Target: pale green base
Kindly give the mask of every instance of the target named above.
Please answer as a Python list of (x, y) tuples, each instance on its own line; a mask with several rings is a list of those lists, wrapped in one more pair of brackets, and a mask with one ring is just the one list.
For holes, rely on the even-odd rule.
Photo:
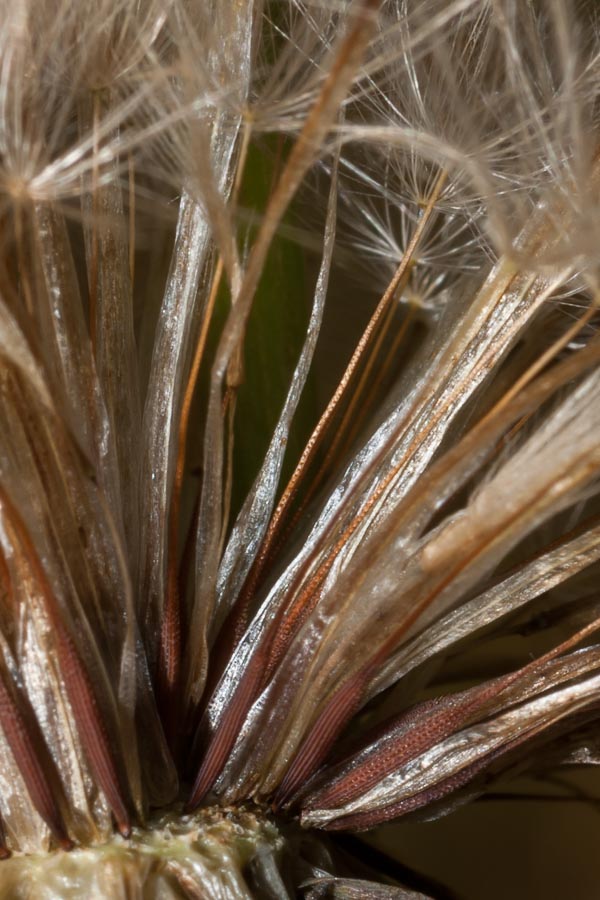
[(275, 863), (284, 843), (275, 825), (255, 811), (218, 809), (214, 807), (187, 816), (173, 811), (154, 818), (146, 828), (134, 828), (131, 838), (126, 840), (117, 835), (107, 843), (89, 848), (77, 848), (69, 853), (58, 851), (48, 854), (16, 855), (0, 864), (0, 899), (72, 900), (84, 898), (109, 898), (113, 900), (169, 900), (173, 898), (253, 898), (255, 894), (248, 876), (254, 865), (269, 862)]

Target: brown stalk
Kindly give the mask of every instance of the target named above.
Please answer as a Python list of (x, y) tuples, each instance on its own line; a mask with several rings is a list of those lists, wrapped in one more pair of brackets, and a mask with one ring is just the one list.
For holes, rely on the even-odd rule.
[[(349, 402), (321, 465), (307, 493), (308, 499), (303, 499), (303, 507), (308, 504), (330, 469), (333, 461), (340, 448), (349, 442), (351, 433), (361, 426), (362, 419), (357, 409), (359, 404), (366, 410), (370, 408), (368, 402), (364, 401), (364, 392), (380, 354), (384, 339), (389, 330), (394, 314), (394, 302), (402, 295), (409, 278), (417, 243), (413, 237), (411, 244), (413, 249), (409, 256), (409, 264), (404, 267), (403, 273), (394, 290), (385, 316), (380, 328), (373, 335), (373, 343), (362, 371), (355, 387), (349, 395)], [(434, 212), (434, 202), (429, 201), (423, 215)], [(399, 332), (402, 337), (405, 332), (405, 322)], [(420, 227), (423, 217), (419, 223)]]
[[(365, 398), (364, 405), (367, 410), (372, 409), (376, 398), (386, 377), (390, 371), (400, 347), (407, 335), (419, 305), (410, 300), (408, 310), (381, 365), (376, 377), (372, 381), (368, 394)], [(339, 454), (343, 457), (351, 446), (356, 437), (361, 426), (361, 420), (357, 420), (349, 432)]]
[(367, 684), (375, 667), (371, 665), (362, 669), (349, 679), (338, 689), (317, 718), (307, 737), (300, 746), (275, 795), (272, 809), (277, 810), (286, 805), (296, 793), (299, 787), (307, 781), (327, 756), (337, 738), (349, 720), (360, 707)]
[[(391, 303), (383, 321), (375, 334), (377, 335), (357, 384), (349, 395), (349, 404), (338, 427), (336, 427), (333, 440), (315, 475), (304, 492), (300, 503), (287, 523), (279, 529), (279, 533), (267, 556), (265, 563), (276, 557), (298, 524), (304, 512), (329, 473), (334, 469), (336, 461), (343, 459), (373, 406), (373, 401), (384, 377), (391, 365), (392, 360), (407, 332), (414, 310), (412, 305), (400, 328), (376, 378), (372, 383), (367, 396), (363, 398), (364, 391), (380, 352), (382, 343), (390, 327), (394, 312), (394, 304)], [(397, 287), (393, 299), (401, 295), (409, 276), (410, 265)], [(357, 410), (358, 403), (362, 398), (361, 409)]]
[(74, 845), (68, 836), (64, 822), (41, 761), (35, 749), (33, 738), (11, 694), (4, 683), (4, 678), (0, 675), (0, 724), (33, 805), (50, 830), (58, 845), (64, 850), (71, 850)]
[(178, 433), (178, 450), (168, 524), (168, 547), (167, 590), (161, 626), (159, 649), (157, 688), (160, 706), (168, 737), (172, 739), (176, 717), (174, 710), (179, 682), (181, 663), (181, 614), (177, 564), (178, 560), (179, 526), (181, 494), (185, 469), (187, 435), (192, 402), (204, 352), (210, 324), (223, 270), (223, 258), (219, 258), (215, 272), (206, 310), (183, 400)]
[(227, 432), (225, 476), (222, 527), (219, 544), (219, 557), (221, 557), (227, 533), (227, 528), (229, 521), (233, 484), (234, 426), (238, 386), (229, 385), (224, 398), (224, 417), (227, 423)]
[(4, 487), (0, 484), (0, 503), (4, 508), (9, 523), (23, 549), (44, 601), (46, 611), (54, 633), (58, 663), (65, 685), (83, 746), (98, 784), (104, 793), (114, 815), (119, 832), (124, 836), (129, 836), (131, 829), (130, 820), (110, 746), (110, 742), (92, 686), (89, 675), (63, 622), (61, 611), (26, 526)]
[(198, 806), (217, 778), (237, 737), (240, 726), (249, 708), (262, 681), (265, 658), (264, 650), (259, 649), (252, 656), (241, 679), (236, 687), (224, 713), (216, 729), (196, 776), (190, 796), (185, 810), (189, 812)]
[[(73, 844), (68, 837), (64, 822), (42, 763), (35, 748), (35, 741), (11, 693), (5, 684), (4, 676), (0, 674), (0, 725), (3, 731), (34, 807), (48, 826), (59, 846), (66, 851), (72, 849)], [(14, 609), (14, 592), (9, 569), (4, 553), (0, 547), (0, 584), (8, 600), (9, 606)], [(5, 837), (3, 832), (0, 836), (0, 858), (6, 858), (10, 853), (6, 847)]]
[(516, 748), (535, 735), (535, 730), (521, 735), (504, 745), (491, 751), (475, 762), (429, 788), (381, 809), (354, 813), (329, 822), (324, 826), (325, 830), (332, 831), (343, 830), (364, 831), (390, 820), (399, 817), (419, 808), (436, 802), (465, 786), (498, 758)]

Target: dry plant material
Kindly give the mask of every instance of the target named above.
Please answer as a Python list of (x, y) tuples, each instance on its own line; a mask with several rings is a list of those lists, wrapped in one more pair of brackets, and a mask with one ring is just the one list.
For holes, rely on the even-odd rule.
[[(425, 897), (388, 879), (367, 881), (364, 867), (347, 858), (334, 832), (366, 830), (404, 816), (447, 814), (520, 765), (535, 773), (558, 761), (598, 763), (600, 510), (600, 323), (597, 249), (600, 237), (599, 29), (593, 2), (349, 0), (329, 4), (284, 0), (95, 0), (1, 0), (0, 10), (0, 654), (0, 894), (56, 898), (76, 883), (84, 896), (213, 897)], [(518, 632), (520, 652), (453, 682), (475, 647)], [(270, 426), (254, 427), (258, 408)]]

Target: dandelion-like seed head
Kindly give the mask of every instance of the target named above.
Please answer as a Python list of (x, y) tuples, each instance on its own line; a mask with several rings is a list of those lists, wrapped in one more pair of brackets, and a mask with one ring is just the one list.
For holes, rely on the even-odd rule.
[[(599, 565), (600, 373), (597, 255), (599, 233), (598, 24), (594, 3), (463, 0), (236, 1), (8, 0), (0, 4), (0, 818), (0, 897), (436, 897), (442, 887), (407, 869), (394, 879), (362, 840), (345, 837), (396, 821), (443, 816), (516, 772), (598, 763), (599, 607), (594, 587)], [(507, 640), (510, 659), (493, 652)]]

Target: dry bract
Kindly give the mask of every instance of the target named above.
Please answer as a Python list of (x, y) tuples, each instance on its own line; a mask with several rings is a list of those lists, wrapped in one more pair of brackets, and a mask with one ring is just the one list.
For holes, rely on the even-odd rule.
[[(397, 885), (378, 883), (321, 831), (363, 830), (415, 811), (437, 816), (478, 791), (515, 762), (537, 769), (551, 760), (598, 762), (597, 710), (600, 699), (600, 609), (593, 585), (599, 566), (600, 378), (598, 251), (600, 235), (599, 36), (595, 3), (443, 0), (274, 0), (0, 0), (0, 856), (1, 896), (287, 897), (418, 896)], [(475, 644), (512, 631), (534, 636), (535, 645), (452, 686), (448, 673)], [(263, 406), (268, 434), (249, 418)]]

